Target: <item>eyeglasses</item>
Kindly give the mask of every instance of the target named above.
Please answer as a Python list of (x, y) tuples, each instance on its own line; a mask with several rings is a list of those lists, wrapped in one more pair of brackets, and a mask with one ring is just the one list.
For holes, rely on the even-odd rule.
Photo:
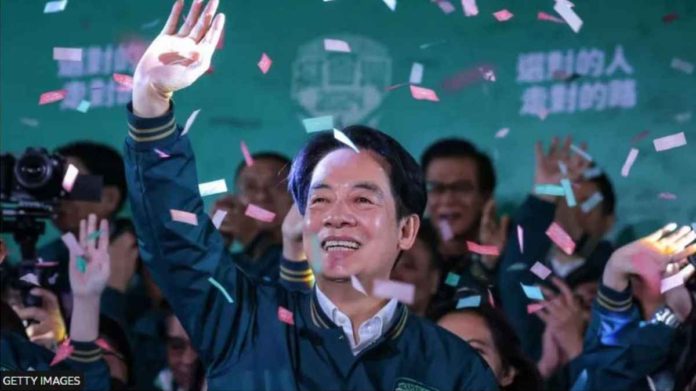
[(450, 183), (449, 184), (440, 182), (432, 181), (426, 181), (426, 188), (428, 193), (434, 196), (442, 195), (449, 191), (456, 195), (463, 196), (469, 195), (477, 190), (475, 186), (471, 182), (467, 181), (458, 181)]

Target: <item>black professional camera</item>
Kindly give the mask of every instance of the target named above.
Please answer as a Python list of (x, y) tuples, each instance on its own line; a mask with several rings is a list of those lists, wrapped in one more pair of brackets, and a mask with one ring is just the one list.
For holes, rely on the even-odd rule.
[[(45, 232), (45, 222), (56, 214), (60, 201), (65, 199), (100, 202), (103, 177), (90, 175), (77, 175), (70, 191), (63, 189), (63, 182), (68, 166), (65, 158), (57, 154), (51, 154), (43, 148), (27, 148), (25, 152), (17, 158), (10, 154), (0, 154), (0, 197), (2, 212), (0, 219), (1, 232), (12, 233), (15, 242), (19, 244), (22, 256), (22, 263), (20, 280), (25, 281), (28, 275), (42, 277), (47, 274), (44, 264), (37, 263), (36, 246), (39, 236)], [(40, 305), (40, 299), (26, 294), (33, 286), (29, 283), (24, 283), (22, 288), (25, 305)]]

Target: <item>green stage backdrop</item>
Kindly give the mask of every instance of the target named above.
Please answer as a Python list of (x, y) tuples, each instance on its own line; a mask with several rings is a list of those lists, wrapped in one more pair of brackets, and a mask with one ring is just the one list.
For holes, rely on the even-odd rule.
[[(449, 3), (424, 0), (400, 0), (394, 13), (381, 0), (255, 0), (241, 1), (223, 0), (220, 8), (228, 16), (222, 48), (215, 53), (212, 71), (191, 88), (176, 95), (176, 109), (180, 123), (194, 110), (202, 109), (190, 133), (197, 155), (200, 181), (230, 178), (234, 168), (242, 159), (239, 146), (242, 139), (253, 151), (278, 150), (292, 156), (307, 138), (300, 119), (333, 114), (338, 125), (363, 123), (378, 127), (401, 141), (417, 157), (431, 141), (448, 135), (469, 138), (494, 157), (499, 179), (497, 198), (505, 204), (516, 205), (530, 189), (533, 172), (533, 142), (569, 134), (589, 144), (591, 156), (610, 174), (618, 193), (618, 226), (614, 233), (631, 226), (641, 233), (671, 219), (686, 223), (696, 219), (696, 152), (696, 126), (693, 112), (696, 108), (696, 2), (688, 0), (640, 1), (577, 0), (574, 9), (585, 23), (577, 35), (567, 25), (536, 19), (539, 11), (558, 17), (552, 0), (516, 1), (478, 0), (479, 15), (467, 18), (459, 1), (452, 1), (453, 13), (444, 13)], [(161, 28), (172, 4), (165, 0), (70, 0), (62, 13), (43, 14), (44, 0), (1, 0), (1, 100), (2, 151), (18, 152), (29, 146), (55, 147), (76, 139), (93, 139), (121, 147), (126, 131), (124, 106), (130, 97), (112, 81), (112, 73), (132, 74), (136, 59)], [(407, 85), (413, 63), (423, 64), (422, 86), (436, 90), (440, 102), (414, 101)], [(684, 131), (688, 146), (660, 153), (654, 150), (652, 139)], [(59, 62), (52, 60), (53, 47), (82, 47), (82, 62)], [(68, 89), (65, 101), (43, 106), (37, 104), (41, 92)], [(322, 45), (325, 38), (345, 40), (351, 47), (351, 53), (326, 53)], [(628, 177), (619, 174), (631, 147), (641, 151)], [(274, 61), (268, 73), (263, 75), (256, 64), (264, 52)], [(506, 8), (515, 16), (506, 22), (498, 22), (491, 13)], [(75, 110), (82, 99), (92, 104), (86, 114)], [(677, 200), (660, 199), (659, 193), (672, 193)], [(504, 127), (510, 130), (505, 138), (495, 138)]]

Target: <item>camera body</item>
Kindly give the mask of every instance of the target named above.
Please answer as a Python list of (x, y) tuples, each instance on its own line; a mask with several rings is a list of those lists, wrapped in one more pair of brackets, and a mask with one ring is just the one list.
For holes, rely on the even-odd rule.
[(67, 192), (62, 188), (62, 181), (66, 168), (66, 161), (62, 156), (55, 154), (50, 154), (43, 148), (29, 148), (17, 158), (10, 154), (0, 155), (0, 168), (1, 172), (0, 183), (0, 202), (31, 206), (35, 206), (41, 209), (51, 209), (45, 207), (55, 205), (60, 199), (65, 197)]

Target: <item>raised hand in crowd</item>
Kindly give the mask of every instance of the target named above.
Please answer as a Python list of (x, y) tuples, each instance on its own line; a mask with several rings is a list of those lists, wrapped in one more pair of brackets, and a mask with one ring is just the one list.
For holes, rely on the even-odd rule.
[(62, 315), (57, 297), (54, 293), (44, 288), (36, 287), (31, 290), (30, 294), (41, 298), (41, 307), (24, 307), (14, 306), (13, 308), (19, 318), (28, 323), (26, 330), (28, 336), (31, 341), (47, 348), (52, 349), (65, 338), (67, 334), (65, 322)]
[[(484, 244), (494, 246), (501, 250), (505, 247), (510, 220), (509, 216), (505, 215), (499, 218), (497, 213), (495, 200), (491, 198), (486, 203), (483, 210), (479, 231), (479, 241)], [(500, 256), (483, 255), (482, 260), (483, 264), (489, 269), (494, 269), (498, 262)]]
[(551, 281), (558, 289), (560, 293), (556, 293), (549, 289), (543, 289), (546, 300), (543, 302), (544, 308), (534, 313), (541, 318), (546, 325), (546, 332), (550, 333), (562, 353), (563, 359), (562, 365), (582, 354), (583, 340), (584, 333), (587, 326), (587, 317), (580, 301), (574, 294), (570, 287), (561, 279), (557, 277), (551, 277)]
[[(567, 177), (572, 181), (578, 180), (586, 169), (590, 166), (590, 162), (577, 155), (571, 153), (572, 138), (568, 137), (560, 145), (558, 137), (554, 137), (547, 152), (545, 152), (541, 142), (537, 142), (535, 146), (535, 173), (534, 184), (558, 184), (564, 177), (561, 167), (561, 162), (567, 169)], [(540, 198), (552, 202), (556, 201), (555, 197), (547, 195), (540, 195)], [(580, 149), (586, 149), (585, 144)]]

